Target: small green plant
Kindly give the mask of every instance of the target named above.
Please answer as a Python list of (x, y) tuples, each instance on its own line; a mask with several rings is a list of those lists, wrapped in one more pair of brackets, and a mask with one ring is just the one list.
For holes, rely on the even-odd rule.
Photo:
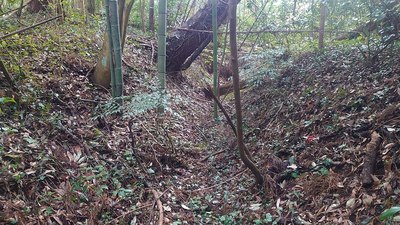
[(270, 213), (266, 213), (268, 214), (265, 214), (264, 218), (260, 219), (257, 219), (253, 221), (254, 223), (254, 225), (270, 224), (273, 222), (273, 218), (271, 214)]
[(0, 115), (4, 114), (3, 109), (2, 111), (2, 107), (8, 104), (16, 105), (17, 103), (14, 98), (10, 97), (0, 97)]
[(240, 224), (241, 224), (239, 219), (236, 217), (239, 215), (239, 211), (235, 211), (230, 213), (229, 214), (220, 216), (218, 220), (220, 220), (218, 221), (225, 225)]
[[(131, 118), (135, 116), (140, 115), (149, 111), (150, 110), (155, 109), (162, 105), (164, 108), (167, 104), (167, 100), (171, 97), (161, 95), (158, 91), (154, 91), (150, 93), (144, 93), (132, 96), (125, 96), (120, 98), (114, 98), (110, 100), (103, 104), (99, 104), (95, 109), (95, 111), (93, 119), (102, 118), (123, 112), (123, 116), (126, 118)], [(124, 102), (124, 106), (120, 106), (117, 101), (121, 101), (121, 98)]]
[(386, 210), (379, 216), (379, 220), (384, 221), (392, 221), (394, 216), (400, 212), (400, 206), (396, 206), (392, 207)]

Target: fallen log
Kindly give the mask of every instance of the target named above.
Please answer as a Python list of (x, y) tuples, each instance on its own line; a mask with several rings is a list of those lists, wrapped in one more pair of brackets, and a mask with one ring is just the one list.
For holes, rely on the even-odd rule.
[(371, 141), (367, 144), (366, 149), (366, 153), (364, 157), (364, 162), (363, 169), (361, 174), (362, 184), (365, 187), (369, 187), (371, 186), (373, 182), (372, 175), (374, 172), (374, 168), (375, 168), (378, 151), (382, 142), (382, 138), (375, 130), (371, 135)]

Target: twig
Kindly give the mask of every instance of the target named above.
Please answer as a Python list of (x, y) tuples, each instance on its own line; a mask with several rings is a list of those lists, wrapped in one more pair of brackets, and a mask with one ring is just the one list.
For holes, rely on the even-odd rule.
[(162, 164), (160, 163), (157, 157), (156, 151), (155, 150), (153, 146), (150, 147), (152, 148), (155, 162), (157, 163), (159, 167), (161, 172), (163, 172)]
[(122, 62), (126, 64), (129, 68), (134, 69), (135, 67), (129, 63), (128, 63), (123, 57)]
[(162, 129), (167, 137), (168, 140), (171, 146), (172, 150), (172, 151), (175, 155), (176, 151), (173, 143), (173, 141), (171, 137), (168, 133), (164, 126), (161, 126)]
[[(221, 110), (226, 118), (228, 123), (231, 127), (236, 137), (237, 135), (237, 133), (236, 128), (227, 112), (219, 100), (214, 94), (212, 90), (211, 86), (207, 85), (207, 89), (206, 87), (205, 89), (212, 98), (214, 99), (218, 106)], [(248, 158), (252, 161), (253, 161), (253, 159), (248, 149), (244, 145), (244, 150)]]
[(274, 118), (271, 118), (269, 122), (265, 127), (263, 130), (263, 131), (267, 129), (272, 123), (273, 122), (276, 120), (277, 116), (280, 112), (283, 106), (283, 102), (282, 102), (279, 108), (273, 117)]
[(153, 189), (151, 190), (154, 196), (157, 203), (157, 207), (159, 211), (159, 216), (158, 225), (162, 225), (164, 220), (163, 211), (162, 201), (161, 203), (160, 198), (157, 191)]
[(224, 181), (215, 185), (205, 188), (201, 188), (196, 190), (190, 191), (188, 192), (199, 192), (209, 190), (222, 185), (223, 184), (228, 182), (234, 179), (245, 172), (247, 170), (245, 169), (241, 171), (232, 177), (227, 179), (227, 180)]
[(206, 86), (205, 91), (207, 91), (210, 97), (212, 97), (216, 102), (218, 106), (219, 107), (226, 118), (228, 123), (232, 129), (236, 137), (237, 134), (236, 129), (236, 128), (227, 112), (220, 102), (219, 100), (214, 94), (211, 87), (208, 84), (207, 87)]
[(128, 126), (129, 132), (129, 136), (131, 140), (131, 146), (132, 152), (135, 158), (139, 158), (138, 157), (136, 150), (135, 139), (132, 129), (133, 123), (133, 119), (131, 119), (130, 121), (129, 119)]
[(27, 6), (31, 1), (29, 1), (22, 6), (23, 7), (20, 6), (14, 9), (8, 11), (1, 14), (0, 15), (1, 18), (3, 16), (11, 13)]
[(151, 61), (150, 59), (151, 65), (152, 65), (154, 61), (154, 46), (152, 41), (150, 41), (151, 45), (151, 51), (152, 49), (151, 54), (151, 59), (150, 57)]
[(144, 124), (141, 124), (142, 128), (149, 134), (158, 145), (163, 146), (162, 143), (160, 143), (157, 139), (149, 130)]
[(7, 69), (4, 64), (2, 60), (0, 60), (0, 71), (2, 71), (6, 79), (9, 83), (11, 86), (13, 90), (17, 90), (17, 89), (13, 80), (11, 77), (12, 76), (8, 73)]
[(121, 217), (125, 217), (125, 216), (134, 212), (141, 209), (151, 206), (151, 204), (147, 204), (145, 205), (144, 205), (140, 207), (130, 210), (126, 212), (125, 212), (119, 216), (108, 222), (105, 224), (117, 224), (114, 222), (117, 222)]
[(200, 160), (200, 162), (204, 162), (205, 161), (212, 156), (214, 156), (222, 153), (225, 152), (225, 148), (224, 150), (221, 150), (212, 154), (209, 155)]
[(95, 104), (107, 102), (104, 100), (93, 100), (89, 99), (77, 98), (79, 100), (85, 102), (95, 103)]
[(25, 31), (36, 27), (51, 21), (57, 19), (61, 17), (61, 15), (59, 15), (54, 17), (38, 23), (31, 26), (27, 27), (21, 29), (10, 33), (2, 36), (1, 35), (0, 40), (4, 39), (8, 37)]

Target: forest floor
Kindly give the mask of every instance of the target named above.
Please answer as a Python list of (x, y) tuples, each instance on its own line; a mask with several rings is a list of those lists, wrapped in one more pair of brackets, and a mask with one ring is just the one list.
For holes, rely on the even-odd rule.
[[(96, 61), (98, 47), (89, 34), (80, 36), (70, 32), (60, 36), (56, 32), (41, 36), (34, 33), (10, 38), (6, 47), (1, 50), (8, 65), (17, 63), (22, 68), (12, 67), (10, 72), (17, 82), (13, 90), (0, 74), (0, 106), (2, 111), (0, 118), (0, 224), (159, 224), (160, 217), (165, 224), (380, 224), (378, 217), (383, 211), (399, 203), (399, 169), (400, 98), (399, 79), (400, 69), (398, 49), (384, 52), (373, 66), (367, 64), (358, 49), (328, 49), (324, 53), (312, 52), (293, 57), (279, 57), (273, 60), (288, 62), (276, 71), (276, 76), (261, 76), (242, 92), (244, 115), (245, 141), (267, 182), (261, 191), (255, 186), (253, 176), (240, 160), (235, 144), (235, 136), (222, 116), (219, 123), (214, 122), (212, 115), (212, 102), (205, 97), (202, 91), (204, 80), (210, 80), (202, 74), (198, 63), (186, 73), (188, 81), (177, 84), (168, 80), (168, 106), (162, 121), (157, 118), (155, 104), (156, 70), (152, 60), (155, 53), (155, 40), (129, 35), (124, 52), (125, 94), (134, 96), (126, 99), (122, 115), (113, 113), (117, 111), (110, 102), (110, 91), (92, 85), (87, 76)], [(371, 183), (362, 185), (366, 177), (362, 173), (365, 155), (374, 154), (376, 149), (377, 160)], [(228, 95), (223, 101), (223, 106), (234, 116), (232, 96)], [(241, 71), (255, 69), (244, 60)], [(4, 101), (12, 96), (17, 103)], [(32, 38), (32, 42), (20, 42), (25, 38)], [(260, 58), (259, 65), (257, 72), (263, 64)], [(371, 148), (375, 142), (378, 148)]]

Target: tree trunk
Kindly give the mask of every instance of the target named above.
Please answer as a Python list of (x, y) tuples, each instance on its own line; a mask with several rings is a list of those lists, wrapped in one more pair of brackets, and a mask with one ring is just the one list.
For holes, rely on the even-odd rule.
[[(218, 99), (219, 93), (219, 87), (218, 66), (218, 35), (217, 14), (217, 0), (213, 0), (212, 3), (212, 17), (213, 37), (213, 81), (214, 93), (217, 97)], [(218, 105), (216, 101), (214, 103), (214, 118), (216, 122), (218, 119)]]
[(95, 13), (95, 2), (97, 1), (93, 0), (87, 0), (87, 12), (92, 15), (96, 14)]
[(154, 25), (154, 0), (149, 0), (149, 31), (153, 33), (154, 33), (155, 30)]
[[(176, 29), (167, 37), (167, 66), (166, 70), (168, 75), (176, 75), (174, 77), (183, 78), (179, 76), (184, 62), (201, 46), (201, 50), (205, 49), (204, 41), (208, 43), (212, 40), (212, 35), (211, 31), (212, 27), (212, 7), (211, 3), (208, 3), (204, 8), (200, 10), (186, 22), (181, 26), (186, 30)], [(228, 8), (227, 1), (219, 0), (217, 8), (218, 14), (217, 22), (218, 26), (225, 22), (227, 18)], [(185, 63), (190, 65), (194, 61), (195, 57), (193, 57), (192, 61)], [(192, 31), (193, 30), (203, 30), (209, 32), (204, 32)]]
[(77, 3), (77, 10), (78, 8), (83, 15), (85, 19), (86, 17), (86, 11), (85, 4), (86, 6), (85, 1), (86, 0), (78, 0)]
[(292, 12), (293, 19), (296, 15), (297, 5), (297, 0), (294, 0)]
[[(160, 0), (158, 6), (159, 19), (158, 30), (158, 65), (159, 87), (159, 91), (162, 97), (160, 100), (162, 100), (166, 93), (165, 83), (166, 73), (166, 38), (167, 16), (167, 0)], [(160, 116), (164, 113), (165, 108), (164, 104), (160, 102), (161, 103), (158, 108), (159, 117)]]
[(22, 0), (21, 0), (19, 10), (18, 8), (17, 14), (16, 14), (18, 18), (21, 17), (22, 13), (23, 5), (24, 5), (24, 1)]
[(45, 5), (46, 7), (49, 3), (49, 1), (47, 0), (31, 0), (29, 4), (28, 11), (31, 13), (38, 13), (40, 11), (45, 9)]
[(255, 177), (256, 182), (261, 189), (264, 183), (264, 179), (260, 172), (253, 161), (248, 157), (250, 157), (246, 152), (246, 147), (244, 144), (243, 135), (242, 118), (242, 114), (240, 94), (239, 78), (238, 63), (237, 49), (236, 30), (236, 16), (237, 0), (230, 0), (229, 3), (230, 27), (230, 38), (231, 56), (231, 60), (233, 81), (235, 101), (235, 104), (237, 124), (236, 128), (237, 134), (237, 140), (240, 156), (241, 159), (246, 166), (251, 170)]
[(323, 2), (321, 2), (320, 5), (320, 14), (319, 31), (319, 49), (323, 49), (324, 47), (324, 36), (325, 28), (326, 10), (326, 4)]
[[(106, 5), (107, 22), (108, 28), (109, 46), (111, 54), (110, 55), (110, 62), (113, 66), (111, 67), (111, 71), (112, 97), (121, 97), (123, 94), (123, 86), (122, 63), (121, 38), (123, 36), (120, 30), (120, 25), (123, 25), (121, 17), (119, 17), (120, 8), (118, 4), (118, 0), (107, 0), (108, 6)], [(118, 99), (118, 102), (121, 106), (123, 103), (122, 99)], [(122, 1), (122, 4), (125, 5), (125, 1)], [(123, 13), (123, 10), (120, 11)]]
[(145, 0), (140, 0), (140, 7), (141, 23), (141, 29), (144, 34), (146, 31), (145, 13)]
[[(311, 15), (312, 20), (311, 18), (310, 30), (315, 30), (314, 22), (314, 18), (315, 8), (314, 0), (312, 0), (311, 3), (311, 11), (312, 17)], [(313, 41), (315, 39), (315, 35), (314, 32), (311, 32), (311, 37)]]

